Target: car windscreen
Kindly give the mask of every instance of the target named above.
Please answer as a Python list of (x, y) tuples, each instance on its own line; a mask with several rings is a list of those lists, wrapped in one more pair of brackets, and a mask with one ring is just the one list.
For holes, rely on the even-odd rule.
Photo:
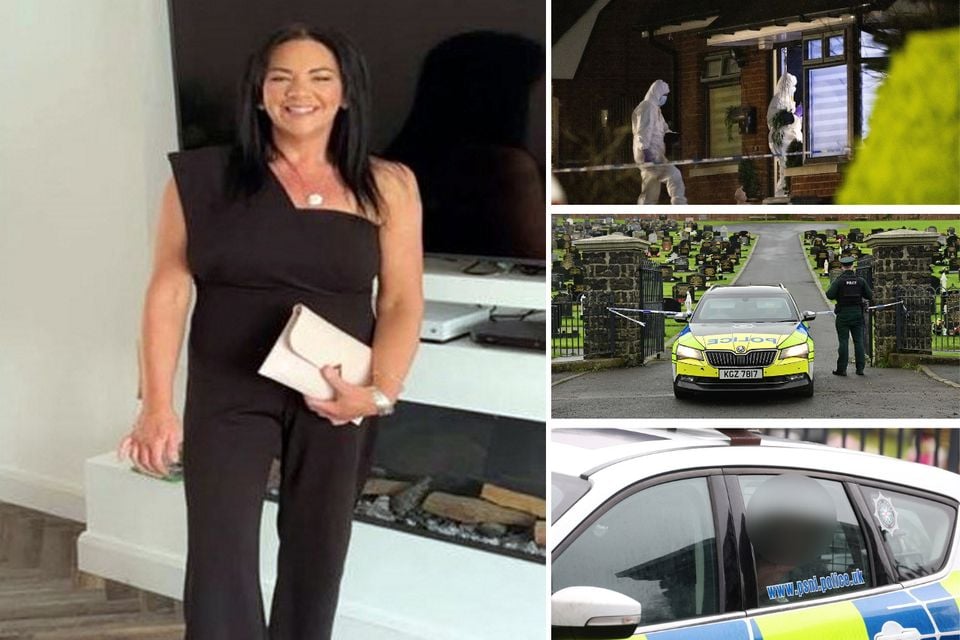
[(590, 483), (582, 478), (554, 472), (551, 476), (551, 517), (553, 523), (585, 494), (590, 489)]
[(761, 294), (743, 295), (706, 296), (699, 302), (690, 322), (709, 323), (762, 322), (795, 322), (799, 320), (795, 306), (787, 294)]

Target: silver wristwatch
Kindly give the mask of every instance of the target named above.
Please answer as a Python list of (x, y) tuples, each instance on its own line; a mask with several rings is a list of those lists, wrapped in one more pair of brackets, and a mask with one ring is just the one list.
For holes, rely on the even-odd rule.
[(373, 400), (376, 406), (378, 415), (381, 416), (386, 416), (392, 414), (394, 411), (394, 404), (380, 389), (373, 385), (372, 390)]

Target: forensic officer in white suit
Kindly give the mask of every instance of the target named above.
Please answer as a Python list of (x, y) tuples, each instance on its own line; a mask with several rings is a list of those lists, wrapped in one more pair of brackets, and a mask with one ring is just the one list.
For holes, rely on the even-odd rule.
[(687, 204), (684, 185), (681, 173), (675, 166), (667, 164), (664, 137), (670, 130), (661, 112), (661, 107), (666, 103), (669, 86), (665, 81), (658, 79), (651, 84), (645, 96), (632, 113), (633, 151), (635, 163), (657, 163), (663, 166), (641, 166), (642, 188), (637, 204), (657, 204), (660, 195), (661, 183), (666, 183), (668, 193), (671, 199), (671, 204)]

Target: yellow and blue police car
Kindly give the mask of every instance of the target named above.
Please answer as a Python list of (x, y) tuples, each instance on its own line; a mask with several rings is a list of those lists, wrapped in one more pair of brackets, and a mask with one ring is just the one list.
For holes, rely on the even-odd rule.
[(631, 638), (635, 640), (907, 640), (960, 638), (960, 538), (957, 531), (960, 476), (937, 468), (861, 452), (768, 437), (745, 431), (553, 428), (551, 454), (552, 489), (550, 547), (552, 562), (552, 625), (554, 638)]
[(671, 355), (674, 394), (679, 399), (687, 398), (701, 392), (720, 391), (788, 390), (810, 398), (814, 389), (814, 345), (806, 323), (815, 319), (817, 314), (812, 311), (800, 311), (792, 296), (784, 286), (748, 285), (744, 286), (714, 286), (705, 292), (690, 316), (685, 313), (677, 314), (676, 320), (688, 323), (673, 343)]

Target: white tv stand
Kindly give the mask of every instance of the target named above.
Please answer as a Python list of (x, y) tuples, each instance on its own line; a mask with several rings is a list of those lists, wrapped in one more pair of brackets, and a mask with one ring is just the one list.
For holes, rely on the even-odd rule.
[[(545, 640), (547, 636), (545, 565), (365, 523), (354, 522), (334, 636), (338, 640), (432, 640), (437, 638)], [(182, 595), (186, 532), (182, 484), (159, 481), (133, 472), (110, 452), (86, 460), (86, 488), (87, 529), (78, 540), (79, 569), (179, 599)], [(546, 354), (527, 350), (477, 345), (467, 337), (442, 344), (422, 342), (403, 396), (409, 401), (538, 421), (546, 421)], [(425, 263), (424, 294), (428, 300), (495, 305), (502, 308), (545, 309), (546, 277), (506, 273), (467, 276), (460, 271), (471, 262), (428, 258)], [(261, 577), (265, 606), (268, 610), (276, 566), (276, 504), (265, 500), (261, 526)]]

